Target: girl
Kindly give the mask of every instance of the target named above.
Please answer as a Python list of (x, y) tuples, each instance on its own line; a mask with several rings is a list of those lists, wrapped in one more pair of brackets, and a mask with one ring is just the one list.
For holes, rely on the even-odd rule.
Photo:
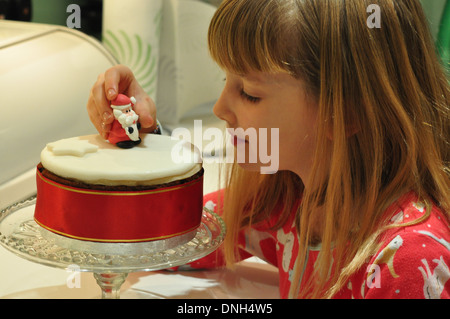
[[(279, 170), (272, 175), (260, 174), (261, 163), (234, 163), (227, 176), (227, 186), (222, 192), (206, 196), (204, 200), (216, 203), (228, 226), (223, 253), (225, 261), (230, 265), (252, 253), (279, 267), (281, 298), (450, 298), (450, 219), (449, 120), (450, 87), (435, 50), (419, 0), (224, 0), (211, 21), (208, 38), (211, 56), (226, 73), (226, 84), (213, 112), (231, 128), (279, 128)], [(155, 128), (155, 106), (142, 90), (129, 69), (119, 65), (99, 77), (91, 92), (88, 109), (92, 121), (100, 132), (106, 136), (110, 125), (108, 102), (121, 92), (136, 96), (138, 102), (135, 108), (144, 130), (151, 131)], [(194, 268), (222, 262), (215, 254), (193, 263)], [(249, 142), (241, 136), (232, 136), (235, 144), (244, 144), (246, 153), (250, 152)], [(379, 13), (378, 24), (367, 22), (371, 12)]]

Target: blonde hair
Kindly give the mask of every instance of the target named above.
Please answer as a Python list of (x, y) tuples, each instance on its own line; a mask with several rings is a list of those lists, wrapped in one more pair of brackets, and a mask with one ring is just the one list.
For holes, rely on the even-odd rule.
[[(414, 190), (430, 209), (432, 204), (437, 205), (449, 216), (450, 205), (449, 156), (449, 114), (450, 90), (448, 80), (435, 50), (419, 0), (224, 0), (211, 21), (208, 38), (211, 56), (223, 69), (239, 74), (255, 71), (270, 73), (286, 73), (305, 82), (309, 92), (318, 102), (318, 142), (308, 189), (304, 189), (302, 181), (293, 173), (284, 170), (268, 176), (246, 171), (234, 164), (230, 171), (224, 199), (224, 218), (228, 227), (225, 249), (226, 259), (232, 264), (237, 254), (236, 242), (239, 230), (270, 216), (275, 207), (282, 207), (281, 219), (276, 227), (280, 227), (302, 200), (296, 214), (299, 250), (291, 292), (294, 297), (332, 297), (378, 247), (378, 235), (389, 227), (381, 218), (386, 209), (404, 193)], [(314, 277), (300, 280), (308, 247), (318, 237), (322, 247)], [(370, 28), (367, 24), (367, 6), (377, 3), (381, 9), (381, 28)], [(318, 233), (311, 231), (319, 219), (314, 213), (321, 207), (326, 214)], [(333, 138), (330, 148), (326, 142), (330, 130)], [(326, 164), (323, 160), (331, 158), (331, 164)], [(330, 274), (332, 264), (335, 270)]]

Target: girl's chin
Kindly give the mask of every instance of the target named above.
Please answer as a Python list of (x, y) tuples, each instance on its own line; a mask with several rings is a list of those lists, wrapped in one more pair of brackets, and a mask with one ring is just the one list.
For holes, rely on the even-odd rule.
[(249, 171), (258, 171), (258, 173), (261, 169), (262, 165), (261, 165), (257, 163), (246, 163), (238, 162), (238, 165), (243, 169)]

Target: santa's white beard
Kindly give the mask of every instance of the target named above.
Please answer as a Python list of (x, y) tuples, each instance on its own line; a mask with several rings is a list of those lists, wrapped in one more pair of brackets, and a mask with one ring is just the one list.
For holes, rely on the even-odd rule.
[[(115, 110), (113, 111), (115, 119), (122, 125), (122, 126), (129, 138), (134, 141), (138, 141), (139, 139), (139, 134), (137, 126), (137, 122), (139, 118), (139, 116), (133, 111), (131, 111), (127, 114), (126, 114), (119, 110)], [(129, 128), (130, 126), (133, 130), (132, 134), (131, 132), (130, 134), (128, 128)]]

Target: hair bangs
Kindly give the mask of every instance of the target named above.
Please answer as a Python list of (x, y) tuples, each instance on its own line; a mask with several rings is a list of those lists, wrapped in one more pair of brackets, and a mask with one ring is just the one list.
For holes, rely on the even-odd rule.
[(277, 1), (261, 1), (257, 0), (247, 1), (238, 1), (226, 1), (219, 7), (214, 16), (209, 27), (208, 38), (209, 50), (212, 57), (221, 68), (230, 72), (237, 74), (246, 74), (252, 71), (256, 71), (268, 73), (277, 73), (281, 72), (290, 73), (286, 62), (285, 53), (287, 50), (286, 45), (282, 45), (282, 37), (279, 33), (279, 11), (281, 7), (277, 3)]

